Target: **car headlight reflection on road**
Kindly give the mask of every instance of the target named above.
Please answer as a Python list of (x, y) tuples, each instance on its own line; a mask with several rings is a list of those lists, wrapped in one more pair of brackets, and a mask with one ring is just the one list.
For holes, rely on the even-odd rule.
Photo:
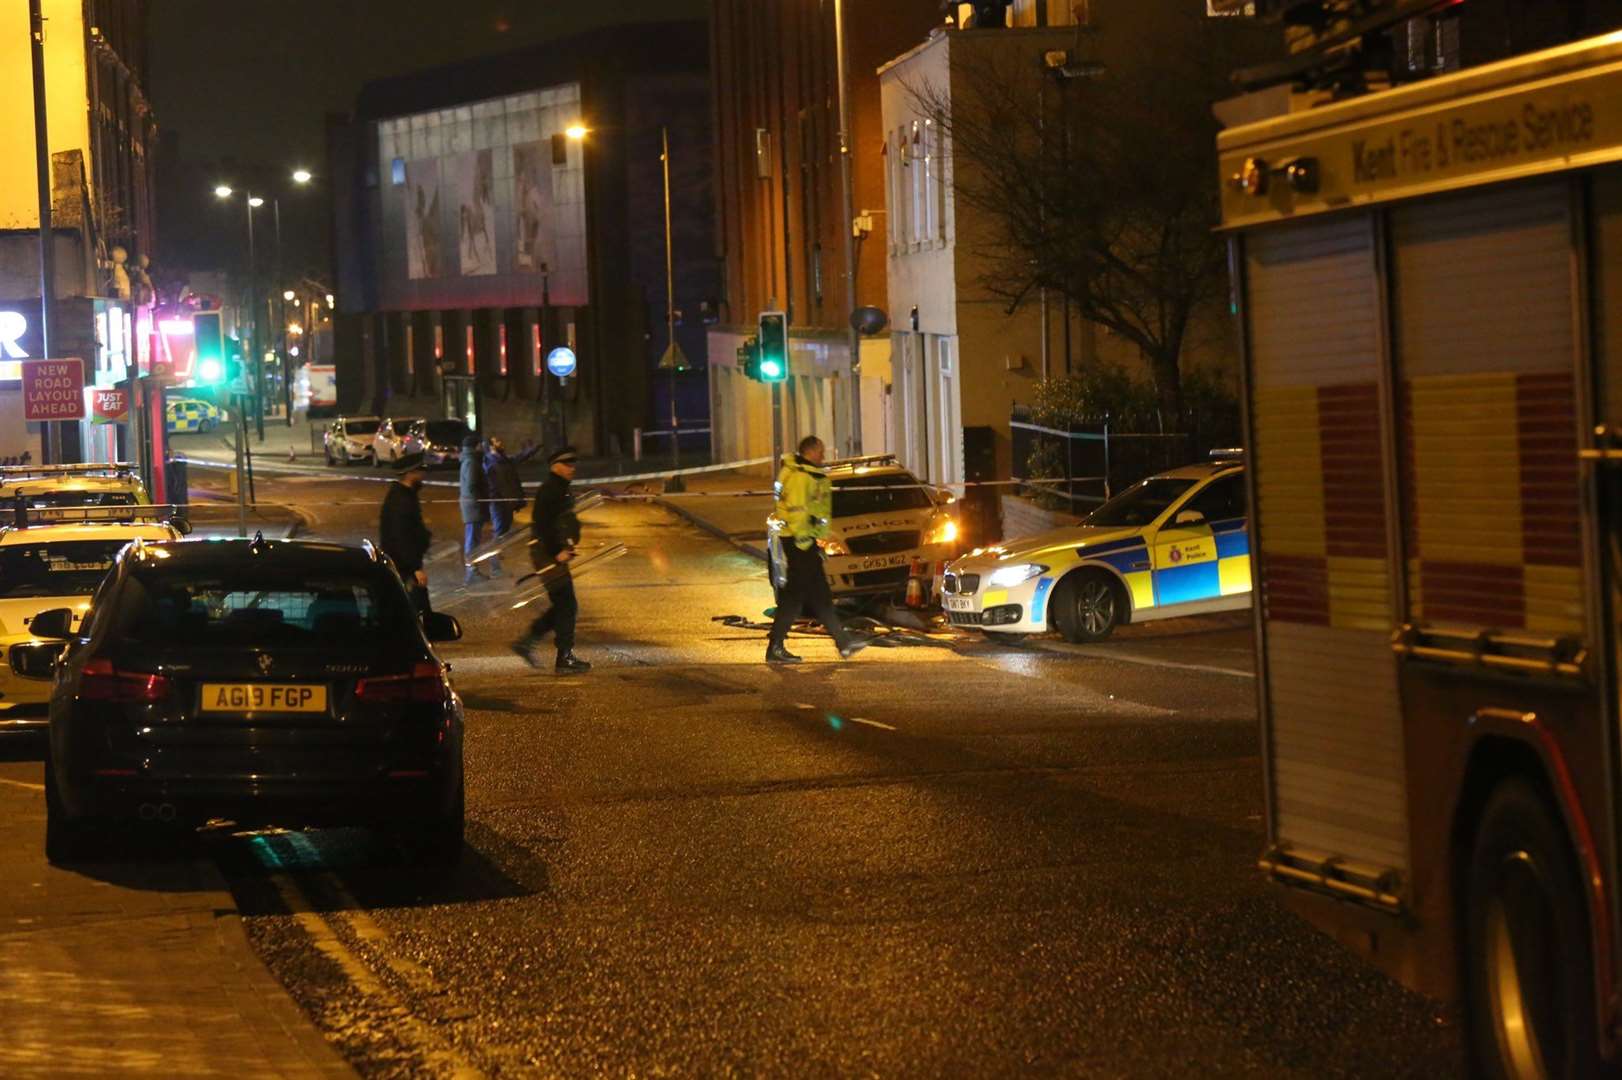
[(1002, 567), (992, 572), (989, 579), (990, 584), (995, 587), (1007, 588), (1019, 585), (1047, 571), (1048, 567), (1037, 564), (1022, 563)]

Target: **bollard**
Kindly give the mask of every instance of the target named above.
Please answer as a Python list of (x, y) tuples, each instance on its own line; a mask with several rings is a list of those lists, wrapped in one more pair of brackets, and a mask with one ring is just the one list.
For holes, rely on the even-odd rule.
[(638, 427), (633, 429), (633, 461), (640, 462), (642, 458), (642, 429)]

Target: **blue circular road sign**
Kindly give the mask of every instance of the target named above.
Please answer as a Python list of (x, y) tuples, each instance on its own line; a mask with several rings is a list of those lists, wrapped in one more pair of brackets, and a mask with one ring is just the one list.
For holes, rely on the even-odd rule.
[(565, 378), (574, 374), (577, 366), (577, 359), (573, 350), (567, 347), (556, 347), (547, 355), (546, 366), (549, 372), (558, 378)]

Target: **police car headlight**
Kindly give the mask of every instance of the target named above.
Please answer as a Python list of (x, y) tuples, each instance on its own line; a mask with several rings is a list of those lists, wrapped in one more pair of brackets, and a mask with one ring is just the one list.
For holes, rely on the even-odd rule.
[(849, 550), (840, 540), (833, 538), (824, 538), (817, 541), (818, 546), (822, 549), (825, 555), (832, 556), (845, 556), (850, 554)]
[(1002, 567), (992, 572), (989, 578), (990, 585), (994, 587), (1006, 588), (1019, 585), (1046, 572), (1048, 568), (1042, 565), (1022, 563)]

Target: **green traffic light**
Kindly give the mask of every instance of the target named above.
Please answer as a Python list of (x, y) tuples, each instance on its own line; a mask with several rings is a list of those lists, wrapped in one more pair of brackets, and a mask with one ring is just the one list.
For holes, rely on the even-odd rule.
[(205, 357), (198, 363), (198, 377), (201, 382), (207, 384), (212, 384), (220, 382), (225, 374), (222, 362), (216, 357)]
[(781, 364), (777, 360), (768, 358), (762, 360), (760, 366), (760, 371), (763, 378), (770, 380), (779, 378), (783, 373)]

